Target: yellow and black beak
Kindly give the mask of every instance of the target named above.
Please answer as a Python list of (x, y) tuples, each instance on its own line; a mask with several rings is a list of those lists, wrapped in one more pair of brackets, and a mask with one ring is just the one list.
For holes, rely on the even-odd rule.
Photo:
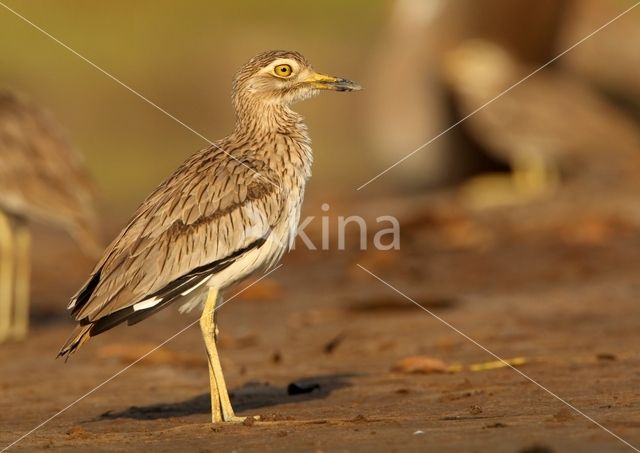
[(354, 82), (346, 79), (331, 76), (318, 73), (314, 73), (303, 81), (306, 83), (317, 89), (340, 91), (356, 91), (363, 90), (361, 86)]

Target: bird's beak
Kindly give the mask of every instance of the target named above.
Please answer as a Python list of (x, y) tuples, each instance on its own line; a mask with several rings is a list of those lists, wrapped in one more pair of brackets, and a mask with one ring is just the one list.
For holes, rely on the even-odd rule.
[(361, 86), (354, 82), (349, 80), (318, 73), (314, 73), (303, 81), (306, 83), (317, 89), (340, 91), (356, 91), (363, 90)]

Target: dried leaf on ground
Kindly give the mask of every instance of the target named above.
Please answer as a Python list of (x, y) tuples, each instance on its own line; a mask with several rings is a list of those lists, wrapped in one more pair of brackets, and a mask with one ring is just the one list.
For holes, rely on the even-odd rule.
[(511, 359), (492, 361), (473, 364), (468, 367), (470, 371), (475, 371), (473, 372), (490, 370), (512, 366), (518, 366), (526, 364), (528, 361), (528, 359), (521, 357), (517, 357)]
[[(378, 313), (415, 310), (416, 306), (403, 298), (383, 295), (385, 296), (369, 298), (362, 300), (355, 300), (348, 305), (347, 310), (358, 313)], [(454, 308), (458, 305), (460, 301), (454, 297), (443, 295), (426, 295), (422, 296), (412, 296), (412, 299), (419, 303), (422, 307), (430, 309), (449, 309)]]
[(449, 367), (446, 363), (439, 359), (426, 356), (410, 356), (400, 360), (392, 367), (392, 371), (401, 373), (412, 374), (420, 374), (443, 373), (447, 372)]

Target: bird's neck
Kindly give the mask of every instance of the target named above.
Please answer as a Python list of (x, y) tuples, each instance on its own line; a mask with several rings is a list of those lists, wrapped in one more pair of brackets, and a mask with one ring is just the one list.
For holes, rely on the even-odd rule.
[(277, 167), (283, 160), (288, 162), (292, 169), (296, 169), (305, 180), (310, 176), (312, 161), (311, 140), (302, 116), (286, 106), (274, 104), (264, 104), (257, 106), (252, 106), (241, 108), (236, 107), (236, 125), (234, 135), (236, 141), (247, 143), (253, 155), (265, 161), (269, 165), (273, 164)]
[(251, 133), (270, 134), (296, 132), (302, 129), (306, 130), (302, 116), (289, 108), (280, 104), (270, 103), (247, 103), (236, 105), (236, 133)]

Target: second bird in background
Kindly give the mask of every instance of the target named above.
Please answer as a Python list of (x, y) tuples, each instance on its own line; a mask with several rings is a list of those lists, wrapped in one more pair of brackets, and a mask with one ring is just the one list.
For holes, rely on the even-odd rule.
[(94, 206), (94, 195), (91, 182), (80, 155), (72, 148), (51, 115), (22, 95), (6, 90), (0, 90), (0, 342), (9, 338), (22, 339), (27, 335), (29, 313), (30, 243), (29, 222), (39, 222), (59, 227), (69, 232), (83, 250), (90, 256), (97, 256), (101, 249)]

